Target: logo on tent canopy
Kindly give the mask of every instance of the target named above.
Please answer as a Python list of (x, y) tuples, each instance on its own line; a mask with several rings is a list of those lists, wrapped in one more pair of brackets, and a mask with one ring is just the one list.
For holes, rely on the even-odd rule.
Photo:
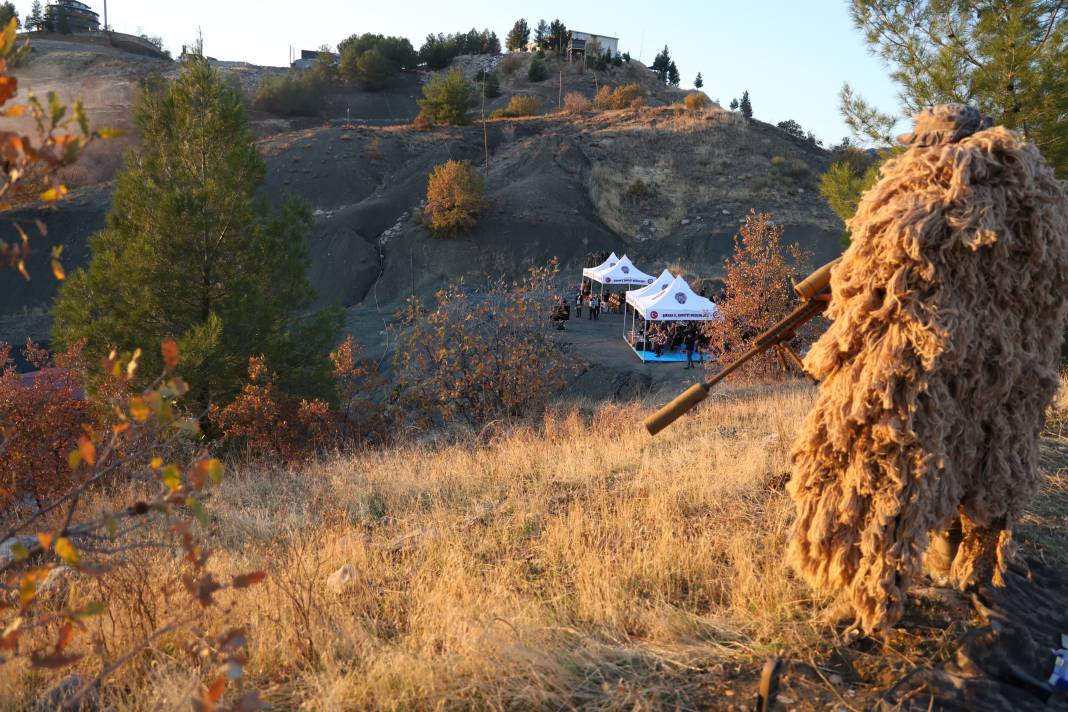
[(651, 278), (648, 278), (647, 280), (647, 284), (652, 284), (653, 281), (655, 281)]
[(611, 283), (612, 281), (613, 280), (609, 277), (606, 277), (605, 280), (606, 283)]
[(659, 316), (658, 312), (654, 310), (650, 312), (650, 317), (652, 320), (656, 320)]
[(675, 300), (679, 303), (684, 304), (687, 300), (687, 296), (684, 292), (679, 292), (674, 295)]

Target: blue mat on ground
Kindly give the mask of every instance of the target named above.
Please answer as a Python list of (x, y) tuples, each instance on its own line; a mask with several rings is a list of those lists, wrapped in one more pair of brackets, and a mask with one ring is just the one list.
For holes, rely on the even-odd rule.
[[(631, 347), (643, 362), (650, 363), (685, 363), (687, 360), (686, 353), (682, 351), (675, 351), (665, 352), (658, 356), (653, 352), (635, 349), (637, 348)], [(702, 353), (702, 360), (707, 362), (712, 360), (712, 355), (708, 353)]]

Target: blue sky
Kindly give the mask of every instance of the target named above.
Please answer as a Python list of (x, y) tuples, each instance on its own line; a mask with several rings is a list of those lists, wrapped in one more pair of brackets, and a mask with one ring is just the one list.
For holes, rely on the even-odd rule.
[[(748, 88), (757, 118), (774, 123), (791, 117), (826, 142), (836, 142), (849, 132), (839, 116), (837, 93), (846, 80), (883, 110), (897, 110), (896, 90), (880, 60), (868, 52), (858, 31), (853, 28), (845, 0), (683, 1), (667, 3), (625, 0), (600, 3), (546, 0), (524, 3), (489, 0), (458, 2), (452, 0), (311, 0), (305, 2), (218, 0), (108, 0), (109, 20), (115, 30), (161, 36), (175, 54), (202, 29), (206, 53), (218, 58), (274, 65), (286, 65), (290, 46), (312, 49), (324, 43), (332, 45), (353, 33), (371, 32), (408, 37), (417, 49), (427, 34), (490, 27), (502, 40), (516, 19), (524, 16), (533, 28), (539, 18), (560, 18), (570, 28), (620, 37), (620, 49), (648, 63), (666, 43), (688, 87), (699, 71), (704, 75), (705, 91), (725, 104)], [(15, 0), (23, 17), (30, 8), (30, 0)], [(102, 14), (104, 0), (84, 0)]]

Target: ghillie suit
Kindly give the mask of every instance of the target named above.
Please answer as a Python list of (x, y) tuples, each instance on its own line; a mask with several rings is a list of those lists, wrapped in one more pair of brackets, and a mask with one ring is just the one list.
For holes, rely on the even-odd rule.
[(805, 421), (793, 449), (794, 472), (788, 488), (798, 510), (789, 553), (793, 565), (817, 590), (837, 594), (850, 604), (861, 628), (869, 632), (885, 629), (901, 619), (907, 589), (922, 567), (930, 533), (944, 532), (941, 568), (942, 578), (960, 588), (985, 580), (998, 584), (1011, 548), (1011, 527), (1038, 487), (1037, 441), (1047, 407), (1057, 387), (1057, 362), (1068, 309), (1068, 198), (1035, 147), (1004, 127), (991, 128), (974, 110), (954, 105), (925, 112), (917, 118), (916, 132), (900, 139), (912, 147), (883, 168), (881, 181), (865, 195), (849, 225), (853, 241), (832, 273), (831, 326), (805, 358), (806, 369), (821, 381), (817, 404)]

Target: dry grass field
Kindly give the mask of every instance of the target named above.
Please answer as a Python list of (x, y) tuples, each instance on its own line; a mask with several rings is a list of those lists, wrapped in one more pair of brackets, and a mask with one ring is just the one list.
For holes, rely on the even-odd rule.
[[(212, 505), (216, 568), (223, 575), (263, 567), (270, 578), (232, 600), (229, 621), (247, 626), (250, 657), (245, 680), (277, 709), (751, 709), (760, 668), (769, 656), (780, 653), (791, 661), (783, 680), (782, 709), (866, 709), (879, 690), (917, 665), (946, 658), (961, 627), (941, 628), (937, 604), (920, 601), (895, 639), (843, 650), (821, 602), (787, 570), (781, 557), (792, 511), (785, 492), (789, 444), (815, 392), (803, 383), (769, 388), (725, 390), (654, 440), (639, 428), (648, 405), (561, 407), (539, 424), (495, 429), (389, 451), (336, 455), (297, 471), (271, 471), (246, 465), (230, 476)], [(161, 638), (105, 683), (99, 705), (121, 711), (184, 709), (205, 672), (198, 664), (198, 632), (226, 625), (208, 617), (192, 629)], [(107, 613), (91, 621), (116, 655), (168, 619), (163, 589), (175, 587), (177, 554), (139, 553), (101, 592), (95, 580), (75, 580), (73, 587), (105, 598)], [(1065, 533), (1066, 473), (1062, 463), (1024, 529)], [(0, 709), (19, 709), (54, 680), (8, 664), (0, 681)], [(1063, 428), (1068, 400), (1062, 393), (1060, 418), (1050, 425)], [(348, 581), (327, 579), (347, 564)]]

